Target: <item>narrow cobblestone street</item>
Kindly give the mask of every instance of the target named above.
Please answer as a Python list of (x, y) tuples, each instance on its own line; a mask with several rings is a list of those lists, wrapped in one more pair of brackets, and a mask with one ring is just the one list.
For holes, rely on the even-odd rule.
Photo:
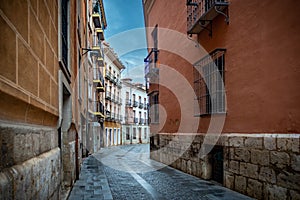
[(81, 171), (80, 178), (75, 184), (69, 197), (70, 200), (85, 199), (118, 199), (122, 200), (127, 199), (182, 199), (186, 200), (191, 199), (252, 199), (248, 197), (208, 181), (203, 180), (184, 173), (149, 159), (149, 146), (144, 144), (142, 145), (133, 145), (105, 148), (89, 157), (85, 160)]

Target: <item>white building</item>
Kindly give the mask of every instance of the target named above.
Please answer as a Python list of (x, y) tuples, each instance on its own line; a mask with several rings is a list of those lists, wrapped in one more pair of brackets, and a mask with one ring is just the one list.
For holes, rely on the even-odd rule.
[(127, 144), (148, 143), (149, 141), (149, 137), (148, 114), (148, 103), (147, 96), (145, 88), (142, 84), (136, 84), (132, 83), (132, 79), (126, 78), (128, 79), (122, 79), (122, 94), (123, 100), (122, 102), (121, 113), (124, 117), (122, 121), (122, 144)]
[(122, 116), (120, 115), (121, 111), (121, 103), (122, 105), (121, 96), (121, 82), (120, 84), (121, 71), (125, 68), (119, 59), (117, 55), (110, 46), (106, 43), (104, 43), (104, 49), (105, 71), (105, 86), (106, 84), (105, 93), (105, 108), (106, 110), (104, 126), (105, 127), (104, 138), (104, 146), (118, 145), (122, 144), (121, 129), (121, 122)]

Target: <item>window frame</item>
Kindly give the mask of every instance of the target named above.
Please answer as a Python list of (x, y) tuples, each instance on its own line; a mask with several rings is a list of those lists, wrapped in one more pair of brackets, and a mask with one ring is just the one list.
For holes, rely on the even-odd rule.
[(225, 75), (225, 57), (226, 49), (218, 48), (213, 51), (198, 61), (194, 65), (194, 90), (196, 95), (195, 102), (196, 107), (194, 115), (195, 117), (218, 114), (226, 114), (227, 111), (226, 104)]

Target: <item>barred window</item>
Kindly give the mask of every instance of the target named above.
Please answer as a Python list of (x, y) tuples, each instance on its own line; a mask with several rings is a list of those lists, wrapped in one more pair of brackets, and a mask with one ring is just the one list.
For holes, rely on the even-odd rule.
[(150, 117), (151, 123), (159, 123), (159, 94), (156, 90), (156, 92), (154, 92), (149, 95), (150, 105)]
[(69, 0), (61, 0), (61, 48), (62, 58), (61, 58), (63, 63), (66, 68), (68, 68), (68, 25), (68, 18), (69, 4)]
[(194, 67), (194, 88), (196, 96), (196, 104), (200, 109), (194, 109), (198, 112), (195, 112), (195, 116), (198, 116), (210, 114), (224, 113), (226, 112), (225, 97), (225, 90), (224, 86), (225, 80), (225, 76), (224, 72), (225, 68), (225, 49), (216, 49), (208, 55), (196, 62)]

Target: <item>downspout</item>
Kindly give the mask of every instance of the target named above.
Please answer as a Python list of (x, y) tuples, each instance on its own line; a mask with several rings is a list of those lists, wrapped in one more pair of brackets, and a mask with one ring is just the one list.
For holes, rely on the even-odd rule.
[[(87, 83), (86, 88), (87, 93), (85, 94), (86, 96), (86, 109), (87, 107), (86, 112), (86, 152), (84, 153), (87, 153), (88, 145), (87, 146), (89, 139), (89, 134), (88, 117), (89, 102), (88, 97), (88, 83)], [(88, 36), (89, 32), (88, 28), (89, 12), (89, 0), (86, 0), (86, 22), (87, 20), (86, 27), (86, 44), (88, 44)], [(89, 74), (87, 69), (84, 70), (87, 72), (87, 81), (89, 80)], [(85, 65), (85, 68), (87, 68), (87, 65)], [(87, 56), (88, 57), (89, 53)], [(88, 156), (87, 154), (86, 156)], [(89, 46), (88, 47), (89, 49)]]

